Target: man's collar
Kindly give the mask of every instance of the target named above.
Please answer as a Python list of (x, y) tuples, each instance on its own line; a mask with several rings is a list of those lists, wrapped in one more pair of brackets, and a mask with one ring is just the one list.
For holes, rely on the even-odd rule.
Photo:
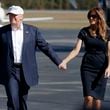
[(18, 30), (23, 30), (23, 23), (21, 23), (20, 27), (16, 28), (17, 27), (12, 26), (12, 30), (15, 30), (13, 31)]

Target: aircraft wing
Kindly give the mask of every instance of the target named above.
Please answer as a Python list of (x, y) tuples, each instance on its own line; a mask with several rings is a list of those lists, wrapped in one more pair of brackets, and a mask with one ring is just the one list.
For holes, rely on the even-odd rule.
[(23, 22), (24, 21), (32, 21), (30, 22), (38, 21), (42, 21), (53, 20), (55, 18), (51, 17), (39, 17), (37, 18), (24, 18)]
[[(25, 22), (26, 21), (35, 22), (40, 21), (44, 21), (53, 20), (55, 18), (51, 17), (39, 17), (37, 18), (24, 18), (23, 21)], [(9, 19), (3, 19), (2, 22), (4, 23), (9, 22)]]

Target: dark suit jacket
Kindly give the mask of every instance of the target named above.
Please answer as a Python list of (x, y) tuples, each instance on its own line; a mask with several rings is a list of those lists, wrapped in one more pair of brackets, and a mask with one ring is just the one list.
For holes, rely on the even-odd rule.
[[(24, 77), (26, 81), (26, 83), (30, 86), (34, 85), (38, 83), (38, 76), (36, 54), (37, 47), (44, 53), (58, 66), (61, 61), (55, 53), (52, 48), (43, 38), (43, 37), (37, 28), (33, 26), (25, 24), (23, 24), (24, 30), (24, 37), (22, 53), (22, 64), (24, 73)], [(10, 75), (13, 71), (14, 58), (13, 53), (12, 37), (11, 30), (11, 26), (10, 24), (5, 26), (1, 28), (0, 29), (0, 83), (7, 83), (8, 80)]]

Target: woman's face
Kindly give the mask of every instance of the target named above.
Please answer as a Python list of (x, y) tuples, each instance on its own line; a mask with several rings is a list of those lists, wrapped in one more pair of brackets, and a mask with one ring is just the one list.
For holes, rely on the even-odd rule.
[(96, 12), (91, 12), (88, 17), (90, 25), (94, 25), (97, 24), (98, 20), (98, 16)]

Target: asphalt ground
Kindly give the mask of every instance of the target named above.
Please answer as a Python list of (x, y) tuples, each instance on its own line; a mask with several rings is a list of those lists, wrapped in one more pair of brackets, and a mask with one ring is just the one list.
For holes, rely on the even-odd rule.
[[(36, 56), (38, 60), (39, 80), (39, 85), (34, 86), (30, 89), (29, 94), (28, 100), (27, 102), (29, 110), (81, 110), (83, 103), (83, 97), (81, 81), (80, 76), (80, 70), (79, 70), (82, 57), (83, 53), (83, 50), (81, 50), (80, 54), (73, 60), (68, 64), (68, 68), (66, 71), (62, 71), (57, 68), (55, 64), (52, 63), (50, 59), (41, 52), (39, 50), (36, 54)], [(48, 29), (50, 30), (41, 30), (44, 35), (45, 39), (52, 45), (56, 52), (62, 60), (70, 51), (71, 51), (74, 46), (74, 44), (76, 40), (77, 35), (79, 31), (80, 30), (54, 30)], [(108, 80), (107, 88), (106, 91), (105, 95), (105, 99), (102, 104), (102, 109), (105, 110), (110, 110), (110, 81)], [(4, 88), (1, 84), (0, 89), (0, 110), (7, 110), (6, 107), (6, 103), (7, 99)]]

